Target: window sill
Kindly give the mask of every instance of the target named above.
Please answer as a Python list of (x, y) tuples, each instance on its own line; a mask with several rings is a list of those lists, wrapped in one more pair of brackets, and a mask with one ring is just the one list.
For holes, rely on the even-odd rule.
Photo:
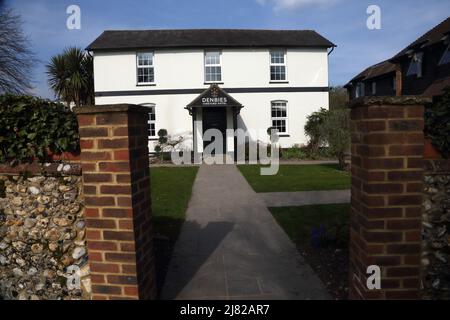
[(152, 141), (158, 141), (159, 139), (155, 137), (156, 138), (149, 137), (149, 139), (147, 140)]
[(290, 137), (290, 135), (288, 134), (279, 134), (278, 137), (283, 138)]
[(156, 86), (156, 83), (137, 83), (136, 86), (139, 87), (154, 86)]
[(290, 82), (288, 81), (271, 81), (268, 83), (273, 84), (286, 84)]
[(225, 83), (223, 82), (204, 82), (204, 85), (208, 85), (215, 84), (220, 85), (218, 84), (222, 85)]

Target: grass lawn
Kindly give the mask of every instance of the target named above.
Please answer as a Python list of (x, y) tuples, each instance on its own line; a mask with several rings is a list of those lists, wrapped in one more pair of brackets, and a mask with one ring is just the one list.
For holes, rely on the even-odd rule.
[(156, 235), (154, 243), (156, 268), (156, 281), (159, 294), (162, 288), (172, 254), (174, 245), (178, 237), (183, 223), (185, 219), (185, 214), (191, 195), (192, 187), (199, 167), (151, 167), (150, 174), (153, 221)]
[(262, 176), (260, 173), (260, 165), (239, 165), (238, 168), (256, 192), (285, 192), (306, 191), (335, 190), (350, 189), (350, 175), (346, 172), (338, 170), (337, 165), (331, 164), (323, 164), (321, 165), (280, 165), (277, 175), (271, 176)]
[(153, 220), (156, 234), (168, 237), (171, 242), (175, 242), (179, 233), (181, 226), (185, 219), (185, 214), (191, 194), (192, 187), (199, 167), (152, 167), (150, 171), (151, 175), (151, 188)]
[(325, 284), (328, 290), (333, 297), (337, 299), (346, 299), (348, 292), (348, 256), (349, 234), (349, 220), (350, 204), (333, 204), (329, 205), (318, 205), (295, 207), (269, 208), (274, 217), (295, 244), (308, 263), (315, 271)]

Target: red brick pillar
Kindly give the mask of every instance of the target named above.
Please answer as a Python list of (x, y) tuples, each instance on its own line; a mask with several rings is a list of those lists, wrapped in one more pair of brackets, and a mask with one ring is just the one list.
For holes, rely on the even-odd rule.
[[(422, 166), (424, 141), (423, 130), (424, 104), (430, 102), (425, 98), (411, 97), (382, 97), (362, 98), (351, 101), (352, 159), (351, 222), (350, 259), (350, 299), (416, 299), (420, 297), (420, 273), (422, 198), (423, 170)], [(378, 265), (381, 269), (381, 290), (369, 290), (366, 285), (368, 276), (367, 267), (371, 265)]]
[(74, 111), (78, 114), (84, 195), (85, 199), (86, 235), (92, 286), (92, 299), (155, 299), (155, 275), (153, 253), (148, 151), (148, 110), (143, 107), (123, 104), (79, 108)]

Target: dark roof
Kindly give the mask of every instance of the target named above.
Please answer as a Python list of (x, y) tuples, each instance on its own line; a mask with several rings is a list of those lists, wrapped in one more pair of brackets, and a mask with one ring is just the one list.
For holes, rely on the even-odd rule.
[(445, 20), (429, 31), (420, 37), (408, 46), (393, 57), (387, 60), (367, 68), (362, 72), (349, 81), (344, 87), (348, 87), (352, 82), (357, 81), (362, 81), (367, 80), (381, 76), (395, 71), (395, 66), (396, 60), (404, 56), (409, 50), (414, 49), (420, 47), (424, 47), (432, 45), (442, 41), (443, 37), (450, 34), (450, 17)]
[(420, 37), (392, 58), (391, 61), (401, 57), (405, 55), (409, 50), (414, 49), (421, 47), (426, 47), (437, 43), (443, 40), (441, 39), (450, 33), (450, 16), (448, 18), (426, 33)]
[(433, 81), (427, 88), (422, 95), (427, 97), (431, 97), (438, 96), (443, 94), (446, 88), (450, 87), (450, 76), (448, 77), (440, 78)]
[(182, 30), (111, 30), (105, 31), (93, 42), (86, 48), (91, 51), (100, 50), (159, 48), (186, 48), (199, 47), (203, 48), (212, 47), (274, 47), (278, 46), (285, 47), (336, 47), (333, 43), (323, 37), (316, 32), (311, 30), (267, 30), (223, 29), (186, 29)]
[(372, 79), (389, 74), (393, 72), (395, 72), (395, 64), (392, 63), (387, 60), (380, 63), (374, 65), (367, 68), (362, 72), (356, 76), (347, 84), (346, 83), (346, 88), (351, 82), (358, 81), (364, 81)]

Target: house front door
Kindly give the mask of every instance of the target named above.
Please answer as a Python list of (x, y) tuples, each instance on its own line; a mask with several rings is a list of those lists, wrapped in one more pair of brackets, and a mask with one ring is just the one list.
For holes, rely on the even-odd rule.
[[(222, 152), (222, 154), (226, 154), (226, 130), (227, 126), (226, 117), (226, 107), (218, 107), (214, 108), (203, 108), (203, 135), (207, 129), (215, 129), (219, 130), (222, 134), (223, 150), (214, 150), (214, 153), (218, 152)], [(206, 148), (214, 139), (213, 137), (212, 141), (203, 141), (203, 147)]]

